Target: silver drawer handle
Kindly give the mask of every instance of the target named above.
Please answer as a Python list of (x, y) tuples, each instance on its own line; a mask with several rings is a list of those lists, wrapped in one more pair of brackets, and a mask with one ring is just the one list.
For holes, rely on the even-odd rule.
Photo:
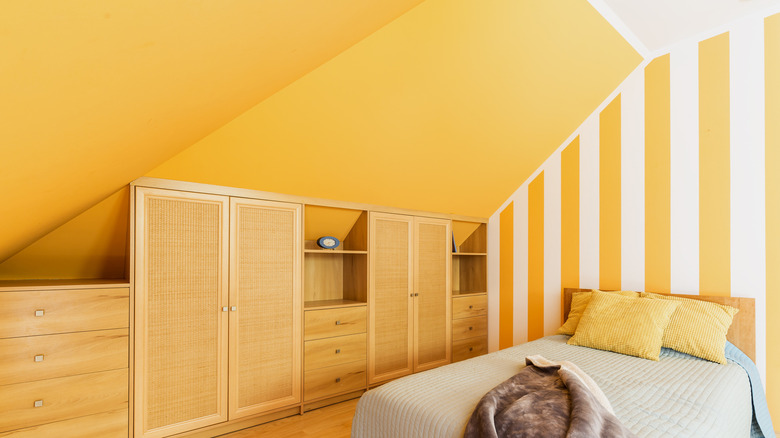
[(35, 315), (36, 317), (40, 317), (44, 316), (45, 312), (43, 309), (37, 309), (39, 310), (35, 310)]
[(339, 383), (341, 380), (340, 376), (339, 378), (336, 378), (335, 381), (337, 383)]
[(44, 356), (43, 354), (39, 354), (34, 356), (34, 361), (37, 362), (42, 362), (44, 360)]
[(341, 325), (341, 321), (340, 320), (336, 320), (338, 321), (335, 321), (335, 325)]
[(37, 400), (35, 401), (34, 402), (34, 406), (35, 408), (42, 407), (43, 405), (43, 400)]
[(340, 354), (341, 350), (340, 349), (336, 349), (335, 353), (338, 354)]

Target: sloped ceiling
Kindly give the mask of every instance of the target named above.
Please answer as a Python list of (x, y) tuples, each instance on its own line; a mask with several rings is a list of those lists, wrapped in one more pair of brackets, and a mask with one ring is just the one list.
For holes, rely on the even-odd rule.
[(586, 0), (501, 0), (481, 1), (428, 0), (150, 172), (148, 176), (482, 217), (487, 217), (540, 165), (641, 61), (641, 57)]
[(182, 0), (156, 1), (84, 0), (80, 1), (40, 0), (4, 2), (0, 16), (0, 244), (1, 261), (143, 174), (420, 3), (421, 0), (261, 0)]

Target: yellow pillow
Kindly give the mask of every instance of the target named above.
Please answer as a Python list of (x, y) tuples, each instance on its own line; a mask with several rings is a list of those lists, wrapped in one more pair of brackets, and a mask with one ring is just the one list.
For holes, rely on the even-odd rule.
[[(572, 295), (572, 300), (570, 306), (570, 312), (564, 324), (558, 329), (557, 334), (572, 335), (574, 334), (579, 323), (581, 317), (590, 300), (592, 292), (588, 291), (582, 292), (574, 292)], [(613, 293), (629, 297), (638, 297), (640, 293), (629, 291), (618, 291), (605, 293)]]
[(659, 357), (664, 331), (669, 323), (672, 313), (681, 304), (675, 301), (625, 297), (617, 294), (594, 292), (581, 318), (575, 334), (569, 339), (568, 344), (607, 350), (657, 361)]
[(738, 309), (729, 306), (698, 300), (647, 293), (642, 293), (641, 296), (651, 299), (676, 301), (681, 303), (672, 315), (670, 322), (663, 336), (663, 346), (681, 352), (722, 364), (726, 364), (725, 352), (726, 335), (736, 313)]

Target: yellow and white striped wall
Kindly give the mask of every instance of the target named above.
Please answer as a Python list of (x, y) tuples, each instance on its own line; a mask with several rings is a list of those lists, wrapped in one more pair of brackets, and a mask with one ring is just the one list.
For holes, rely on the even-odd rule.
[(561, 296), (563, 286), (750, 297), (756, 298), (757, 363), (765, 382), (771, 410), (780, 414), (780, 259), (780, 14), (747, 17), (712, 34), (681, 42), (653, 59), (646, 59), (571, 136), (489, 219), (489, 275), (490, 351), (553, 334), (562, 322)]

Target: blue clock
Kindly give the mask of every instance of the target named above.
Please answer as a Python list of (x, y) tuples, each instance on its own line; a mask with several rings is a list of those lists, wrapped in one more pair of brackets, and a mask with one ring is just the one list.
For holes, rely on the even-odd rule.
[(339, 246), (340, 242), (337, 238), (330, 236), (325, 236), (317, 239), (317, 244), (321, 247), (327, 249), (333, 249)]

